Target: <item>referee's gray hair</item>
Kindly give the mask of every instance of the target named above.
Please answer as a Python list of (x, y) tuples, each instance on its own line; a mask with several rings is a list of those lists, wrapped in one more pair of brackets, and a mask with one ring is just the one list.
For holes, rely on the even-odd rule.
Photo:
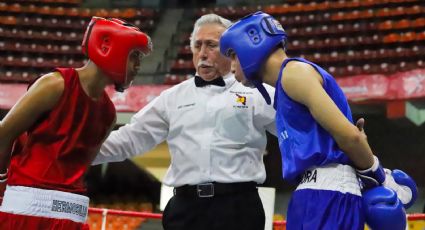
[(233, 24), (232, 23), (231, 21), (216, 14), (210, 13), (212, 14), (207, 14), (202, 16), (198, 19), (196, 21), (194, 25), (194, 28), (191, 34), (190, 39), (190, 47), (192, 51), (193, 51), (195, 43), (194, 38), (195, 33), (199, 30), (200, 27), (206, 24), (217, 24), (222, 26), (227, 29), (229, 27)]

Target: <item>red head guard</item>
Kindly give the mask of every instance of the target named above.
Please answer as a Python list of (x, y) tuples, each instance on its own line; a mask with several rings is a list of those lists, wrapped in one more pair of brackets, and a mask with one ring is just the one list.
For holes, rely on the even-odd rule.
[(85, 33), (82, 44), (82, 52), (101, 69), (103, 73), (113, 80), (113, 81), (117, 86), (126, 84), (127, 78), (127, 65), (129, 54), (134, 50), (140, 51), (145, 55), (149, 54), (152, 49), (152, 44), (149, 36), (142, 32), (138, 28), (119, 19), (107, 19), (99, 17), (93, 17), (88, 26)]

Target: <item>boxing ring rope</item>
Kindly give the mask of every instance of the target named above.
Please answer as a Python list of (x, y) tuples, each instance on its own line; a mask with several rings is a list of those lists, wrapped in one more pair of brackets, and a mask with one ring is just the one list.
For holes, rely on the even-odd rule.
[(106, 228), (106, 218), (108, 214), (115, 215), (119, 215), (129, 217), (137, 217), (155, 219), (162, 219), (162, 214), (156, 213), (141, 212), (129, 211), (116, 210), (112, 209), (96, 208), (89, 208), (88, 212), (91, 213), (96, 214), (100, 214), (102, 215), (102, 219), (101, 230), (105, 230)]
[[(130, 217), (136, 217), (152, 219), (162, 219), (162, 214), (160, 213), (139, 212), (133, 211), (126, 211), (110, 209), (98, 208), (89, 208), (88, 212), (90, 213), (97, 214), (101, 214), (102, 216), (102, 230), (106, 229), (106, 217), (108, 214), (113, 215), (118, 215)], [(414, 214), (408, 214), (407, 217), (408, 220), (411, 221), (425, 220), (425, 213), (416, 213)], [(274, 221), (272, 226), (284, 226), (286, 225), (286, 221)]]
[(414, 214), (409, 214), (407, 215), (407, 219), (410, 221), (425, 220), (425, 213), (416, 213)]
[(96, 208), (89, 208), (89, 213), (100, 214), (105, 215), (106, 217), (107, 214), (116, 215), (120, 215), (130, 217), (138, 217), (154, 219), (162, 219), (162, 214), (158, 213), (141, 212), (131, 211), (126, 211), (110, 209)]
[[(414, 214), (408, 214), (407, 217), (408, 221), (412, 221), (425, 220), (425, 213), (416, 213)], [(273, 224), (273, 226), (284, 226), (286, 225), (286, 221), (274, 221)]]

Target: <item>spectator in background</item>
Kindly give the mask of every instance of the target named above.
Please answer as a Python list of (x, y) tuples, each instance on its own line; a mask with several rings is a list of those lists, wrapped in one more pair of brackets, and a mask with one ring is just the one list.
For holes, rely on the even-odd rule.
[(101, 145), (115, 124), (116, 114), (114, 106), (104, 89), (107, 84), (115, 83), (117, 90), (122, 91), (128, 87), (140, 67), (140, 57), (150, 52), (151, 46), (149, 37), (137, 28), (118, 19), (106, 19), (93, 17), (86, 31), (81, 49), (90, 59), (86, 65), (80, 68), (58, 68), (36, 80), (29, 88), (25, 95), (21, 98), (0, 123), (0, 181), (3, 187), (7, 184), (0, 210), (0, 229), (5, 230), (44, 230), (48, 229), (67, 230), (88, 229), (86, 222), (89, 200), (85, 195), (84, 176)]
[[(164, 141), (168, 141), (171, 157), (171, 164), (163, 180), (164, 184), (174, 187), (175, 194), (168, 203), (163, 216), (163, 225), (165, 230), (232, 230), (238, 229), (251, 230), (264, 229), (265, 217), (263, 207), (256, 186), (264, 182), (266, 175), (263, 160), (266, 144), (266, 129), (275, 135), (274, 117), (275, 112), (272, 106), (266, 104), (260, 93), (255, 89), (246, 88), (236, 81), (230, 70), (230, 61), (219, 53), (219, 41), (221, 34), (231, 25), (230, 21), (214, 14), (208, 14), (199, 18), (195, 23), (191, 38), (191, 47), (193, 54), (193, 62), (196, 69), (196, 76), (181, 83), (167, 90), (133, 116), (130, 123), (111, 133), (103, 145), (99, 154), (95, 160), (95, 164), (114, 161), (120, 161), (146, 152)], [(273, 95), (274, 91), (272, 87), (266, 86), (267, 94)]]

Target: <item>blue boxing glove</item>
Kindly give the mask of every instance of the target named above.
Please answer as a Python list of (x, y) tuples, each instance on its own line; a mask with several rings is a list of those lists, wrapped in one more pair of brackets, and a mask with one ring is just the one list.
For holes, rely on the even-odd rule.
[(386, 176), (384, 169), (376, 156), (373, 156), (374, 160), (374, 162), (372, 166), (368, 169), (364, 170), (355, 170), (357, 171), (357, 175), (361, 181), (362, 189), (369, 189), (383, 184), (385, 180)]
[(384, 169), (379, 162), (378, 158), (374, 155), (374, 163), (371, 168), (364, 170), (357, 170), (357, 174), (361, 182), (362, 189), (365, 190), (381, 185), (383, 185), (395, 191), (398, 197), (401, 201), (406, 209), (411, 207), (417, 198), (417, 188), (416, 184), (412, 178), (404, 172), (397, 169), (392, 171), (388, 169)]
[(398, 198), (396, 193), (392, 190), (383, 186), (377, 186), (367, 191), (362, 194), (363, 208), (364, 213), (366, 222), (370, 229), (375, 230), (406, 230), (406, 214), (402, 204)]
[(392, 171), (388, 169), (384, 169), (386, 174), (386, 178), (383, 184), (386, 187), (390, 188), (396, 192), (398, 197), (403, 204), (406, 209), (410, 208), (417, 199), (417, 188), (416, 184), (412, 178), (407, 174), (401, 170), (396, 169)]

